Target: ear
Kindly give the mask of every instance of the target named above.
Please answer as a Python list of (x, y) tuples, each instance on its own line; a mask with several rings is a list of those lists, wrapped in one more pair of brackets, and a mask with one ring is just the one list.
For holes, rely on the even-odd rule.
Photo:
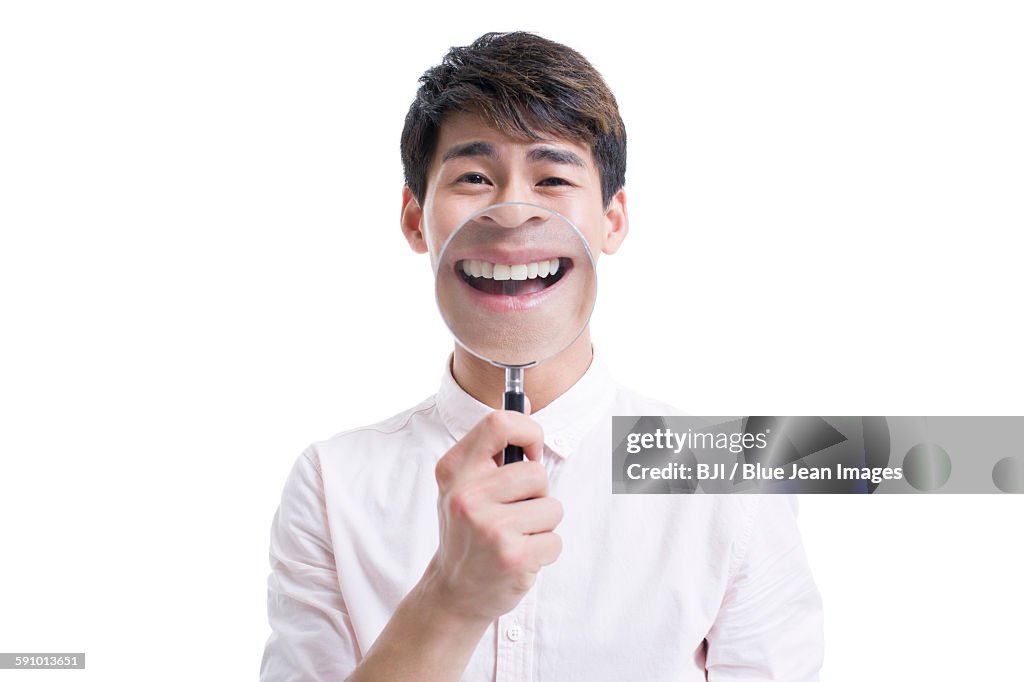
[(419, 204), (412, 194), (407, 184), (402, 190), (401, 226), (403, 234), (414, 252), (423, 254), (428, 251), (426, 238), (423, 231), (422, 210)]
[(620, 189), (612, 198), (605, 212), (605, 239), (602, 251), (606, 254), (613, 254), (619, 249), (629, 231), (625, 189)]

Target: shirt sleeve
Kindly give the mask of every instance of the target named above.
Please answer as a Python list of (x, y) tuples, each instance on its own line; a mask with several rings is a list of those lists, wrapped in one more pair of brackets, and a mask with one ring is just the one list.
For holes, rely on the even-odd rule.
[(357, 665), (357, 647), (354, 633), (340, 589), (327, 519), (321, 472), (307, 450), (298, 458), (285, 484), (281, 502), (272, 522), (270, 544), (270, 563), (272, 571), (268, 579), (268, 618), (272, 632), (266, 643), (261, 665), (260, 682), (317, 682), (322, 681), (341, 682)]
[(796, 506), (788, 494), (759, 494), (753, 496), (744, 530), (739, 541), (730, 581), (718, 615), (707, 637), (707, 678), (709, 682), (768, 680), (791, 682), (817, 682), (823, 661), (823, 612), (821, 596), (814, 582), (802, 544), (795, 518)]

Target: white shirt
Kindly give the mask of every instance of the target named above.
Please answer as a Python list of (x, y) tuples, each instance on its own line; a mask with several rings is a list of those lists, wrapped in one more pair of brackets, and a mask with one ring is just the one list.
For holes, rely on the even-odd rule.
[[(590, 369), (571, 389), (533, 416), (545, 429), (543, 460), (549, 472), (549, 494), (562, 501), (565, 517), (555, 531), (563, 538), (563, 551), (555, 563), (541, 569), (535, 584), (514, 610), (496, 620), (482, 637), (461, 679), (466, 681), (529, 682), (784, 680), (798, 682), (817, 680), (823, 657), (822, 601), (809, 569), (795, 520), (795, 498), (789, 495), (612, 495), (612, 415), (667, 415), (679, 412), (616, 386), (596, 355)], [(438, 394), (390, 419), (313, 444), (298, 457), (285, 486), (271, 532), (268, 608), (271, 631), (260, 670), (262, 682), (345, 680), (384, 628), (401, 600), (419, 580), (438, 545), (436, 461), (491, 409), (464, 392), (453, 379), (448, 365)]]

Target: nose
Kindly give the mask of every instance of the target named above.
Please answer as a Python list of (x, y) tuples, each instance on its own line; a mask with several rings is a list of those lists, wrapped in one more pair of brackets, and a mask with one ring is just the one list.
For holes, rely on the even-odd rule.
[(543, 222), (549, 214), (547, 210), (537, 205), (521, 202), (498, 203), (483, 210), (477, 218), (482, 222), (489, 222), (501, 227), (512, 228), (519, 227), (531, 222)]

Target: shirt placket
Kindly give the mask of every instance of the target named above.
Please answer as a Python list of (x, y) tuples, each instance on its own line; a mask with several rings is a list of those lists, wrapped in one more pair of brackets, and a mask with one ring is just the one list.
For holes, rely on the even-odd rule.
[(496, 682), (534, 682), (534, 658), (536, 641), (535, 622), (537, 599), (537, 585), (542, 577), (538, 574), (537, 580), (514, 610), (498, 618), (497, 626), (497, 651)]
[[(496, 682), (534, 682), (536, 646), (536, 619), (539, 585), (543, 577), (543, 570), (537, 576), (534, 584), (519, 603), (516, 608), (499, 618), (497, 623)], [(549, 492), (558, 468), (558, 459), (545, 449), (542, 459), (549, 474)]]

